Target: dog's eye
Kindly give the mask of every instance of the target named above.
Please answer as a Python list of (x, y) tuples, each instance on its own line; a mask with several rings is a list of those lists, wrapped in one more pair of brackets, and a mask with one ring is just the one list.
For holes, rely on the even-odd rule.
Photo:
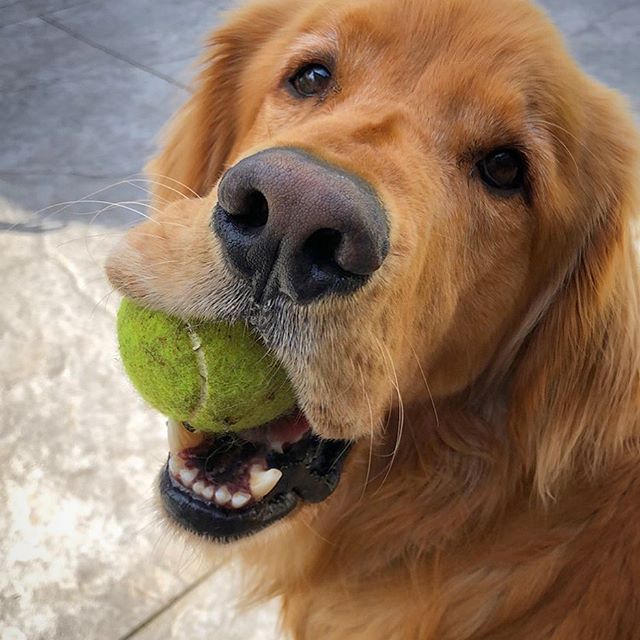
[(480, 176), (485, 183), (491, 187), (503, 190), (513, 190), (521, 187), (524, 180), (525, 166), (522, 154), (516, 150), (508, 148), (502, 148), (493, 151), (484, 157), (478, 164), (478, 168)]
[(302, 67), (294, 73), (288, 81), (298, 95), (308, 97), (322, 95), (327, 90), (331, 77), (331, 72), (324, 66), (320, 64), (309, 64)]

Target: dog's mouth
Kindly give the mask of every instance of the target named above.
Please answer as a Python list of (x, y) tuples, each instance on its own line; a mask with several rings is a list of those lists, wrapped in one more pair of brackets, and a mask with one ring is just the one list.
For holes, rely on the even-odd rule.
[(161, 497), (167, 512), (185, 528), (197, 534), (222, 542), (229, 542), (257, 532), (288, 515), (302, 502), (315, 503), (323, 501), (334, 491), (339, 481), (342, 466), (352, 443), (347, 441), (323, 439), (313, 433), (304, 414), (297, 410), (261, 426), (236, 433), (208, 434), (192, 429), (187, 423), (169, 420), (168, 427), (170, 450), (169, 458), (160, 476)]

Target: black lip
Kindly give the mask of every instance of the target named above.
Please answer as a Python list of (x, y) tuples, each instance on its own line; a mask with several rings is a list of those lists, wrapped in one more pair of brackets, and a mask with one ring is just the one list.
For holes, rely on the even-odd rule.
[(200, 500), (177, 485), (170, 476), (167, 462), (160, 473), (159, 484), (161, 498), (165, 509), (169, 515), (187, 530), (218, 542), (227, 543), (257, 533), (286, 516), (302, 503), (317, 503), (326, 499), (337, 488), (344, 462), (352, 445), (348, 440), (326, 440), (313, 435), (291, 446), (285, 454), (272, 453), (269, 457), (269, 464), (282, 470), (283, 476), (273, 492), (254, 505), (238, 510), (223, 509)]

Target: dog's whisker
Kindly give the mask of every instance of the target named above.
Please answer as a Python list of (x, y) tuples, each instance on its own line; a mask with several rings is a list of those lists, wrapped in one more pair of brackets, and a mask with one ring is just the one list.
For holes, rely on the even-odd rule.
[(152, 264), (154, 265), (152, 266), (162, 266), (172, 264), (180, 264), (180, 261), (176, 259), (168, 259), (164, 260), (159, 260), (161, 261), (154, 260)]
[(350, 450), (351, 444), (350, 442), (346, 443), (341, 451), (336, 457), (333, 461), (329, 468), (329, 471), (332, 471), (337, 465), (348, 451)]
[(151, 233), (147, 231), (143, 232), (141, 231), (137, 231), (137, 234), (141, 237), (142, 237), (159, 240), (163, 240), (166, 239), (161, 236), (154, 234)]
[(177, 197), (177, 199), (190, 199), (191, 195), (187, 195), (178, 189), (148, 177), (142, 177), (140, 178), (131, 179), (123, 182), (141, 191), (149, 196), (149, 202), (156, 202), (164, 206), (168, 205), (175, 199), (161, 196), (153, 188), (154, 186), (163, 188), (170, 192), (174, 193)]
[(312, 526), (310, 522), (308, 522), (306, 518), (300, 518), (305, 527), (315, 536), (320, 540), (331, 546), (335, 546), (335, 543), (323, 536)]
[[(83, 213), (78, 215), (94, 215), (88, 226), (94, 225), (100, 215), (112, 208), (122, 208), (132, 212), (144, 219), (155, 224), (161, 224), (158, 220), (147, 214), (129, 205), (142, 204), (138, 201), (130, 201), (114, 202), (93, 200), (84, 202), (91, 204), (102, 204), (106, 206), (96, 212)], [(162, 220), (162, 225), (175, 227), (185, 229), (189, 229), (188, 225), (173, 221)], [(161, 209), (146, 203), (145, 208), (149, 209), (156, 213), (161, 213)]]
[(107, 313), (107, 306), (110, 298), (116, 291), (112, 288), (111, 290), (95, 302), (89, 315), (89, 318), (93, 318), (97, 310), (102, 306), (102, 310)]
[(404, 424), (404, 405), (394, 362), (388, 349), (375, 335), (374, 339), (382, 353), (384, 361), (390, 364), (392, 376), (391, 382), (396, 392), (398, 400), (398, 419), (396, 429), (396, 441), (391, 455), (391, 459), (387, 467), (386, 472), (376, 492), (380, 491), (388, 478), (399, 449), (402, 437)]
[(85, 240), (96, 240), (116, 238), (121, 238), (125, 236), (129, 227), (119, 228), (117, 231), (106, 231), (102, 233), (88, 233), (80, 236), (69, 238), (65, 240), (57, 242), (55, 243), (56, 248), (60, 248)]
[(158, 204), (165, 206), (171, 202), (166, 198), (161, 197), (153, 193), (154, 192), (143, 184), (148, 181), (141, 179), (137, 179), (135, 180), (129, 180), (125, 183), (145, 194), (149, 199), (145, 201), (148, 203), (155, 202)]
[(360, 502), (364, 499), (367, 487), (369, 483), (371, 473), (373, 456), (374, 436), (374, 421), (373, 410), (369, 395), (366, 391), (366, 385), (361, 365), (358, 366), (362, 387), (363, 395), (367, 404), (370, 418), (369, 425), (369, 446), (366, 473), (359, 502)]
[(35, 216), (40, 216), (51, 209), (55, 209), (61, 207), (59, 211), (60, 213), (67, 209), (68, 207), (90, 201), (90, 199), (99, 194), (121, 185), (126, 184), (127, 180), (124, 179), (101, 188), (78, 199), (53, 203), (33, 212)]
[(436, 427), (439, 428), (440, 424), (437, 410), (435, 402), (428, 382), (423, 368), (419, 358), (412, 344), (410, 347), (419, 369), (427, 391), (433, 411)]
[[(557, 129), (564, 133), (571, 138), (588, 154), (594, 159), (598, 159), (589, 146), (584, 140), (582, 140), (576, 135), (564, 127), (556, 123), (537, 117), (531, 120), (535, 124), (540, 124), (544, 126), (552, 127)], [(566, 148), (566, 146), (560, 141), (556, 135), (552, 134), (553, 138)]]
[[(130, 176), (126, 176), (121, 179), (100, 188), (78, 199), (53, 203), (35, 211), (33, 214), (36, 217), (40, 216), (48, 211), (53, 210), (55, 214), (60, 214), (73, 206), (85, 203), (90, 203), (95, 196), (124, 185), (130, 184), (131, 180), (135, 180), (136, 176), (140, 176), (143, 174), (131, 174)], [(46, 215), (44, 219), (49, 218)]]
[[(563, 147), (572, 162), (573, 163), (577, 173), (581, 172), (580, 171), (579, 165), (574, 155), (569, 148), (565, 142), (561, 140), (558, 136), (549, 131), (549, 134), (553, 140)], [(537, 122), (544, 125), (548, 125), (550, 124), (538, 120)]]
[[(140, 205), (146, 208), (150, 205), (139, 201), (124, 201), (116, 202), (101, 200), (90, 200), (84, 199), (76, 201), (69, 202), (69, 205), (78, 204), (104, 205), (101, 209), (89, 211), (78, 211), (73, 213), (74, 216), (82, 217), (87, 216), (92, 216), (91, 225), (103, 213), (111, 209), (121, 208), (131, 212), (142, 218), (151, 219), (148, 215), (138, 209), (134, 208), (134, 205)], [(63, 207), (65, 208), (52, 211), (45, 216), (42, 220), (47, 220), (54, 216), (61, 214), (67, 207)]]
[[(156, 184), (167, 187), (165, 186), (162, 181), (169, 181), (173, 183), (179, 187), (182, 187), (191, 193), (196, 199), (201, 195), (188, 185), (185, 183), (170, 176), (154, 171), (152, 171), (145, 174), (150, 181), (155, 181)], [(177, 195), (178, 194), (182, 193), (178, 190), (176, 190)], [(188, 198), (187, 195), (183, 197)]]

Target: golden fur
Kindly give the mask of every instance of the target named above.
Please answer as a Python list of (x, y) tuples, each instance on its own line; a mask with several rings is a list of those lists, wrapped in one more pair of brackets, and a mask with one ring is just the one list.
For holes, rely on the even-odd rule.
[[(296, 308), (293, 304), (270, 310), (260, 331), (287, 368), (309, 420), (320, 435), (358, 440), (336, 493), (323, 504), (307, 508), (238, 547), (265, 595), (282, 595), (283, 628), (297, 640), (578, 640), (640, 639), (640, 366), (638, 275), (631, 225), (637, 200), (638, 139), (622, 99), (581, 73), (544, 15), (524, 0), (267, 0), (237, 12), (211, 38), (192, 96), (174, 120), (162, 150), (149, 167), (157, 179), (154, 219), (132, 230), (107, 265), (110, 278), (119, 290), (164, 310), (205, 317), (233, 317), (236, 289), (209, 226), (220, 173), (240, 159), (271, 146), (297, 146), (367, 179), (379, 193), (390, 216), (391, 252), (372, 282), (353, 296)], [(473, 172), (478, 154), (504, 144), (517, 145), (527, 156), (531, 187), (525, 197), (490, 194)], [(300, 63), (329, 55), (337, 62), (339, 89), (322, 102), (294, 100), (280, 84)]]

